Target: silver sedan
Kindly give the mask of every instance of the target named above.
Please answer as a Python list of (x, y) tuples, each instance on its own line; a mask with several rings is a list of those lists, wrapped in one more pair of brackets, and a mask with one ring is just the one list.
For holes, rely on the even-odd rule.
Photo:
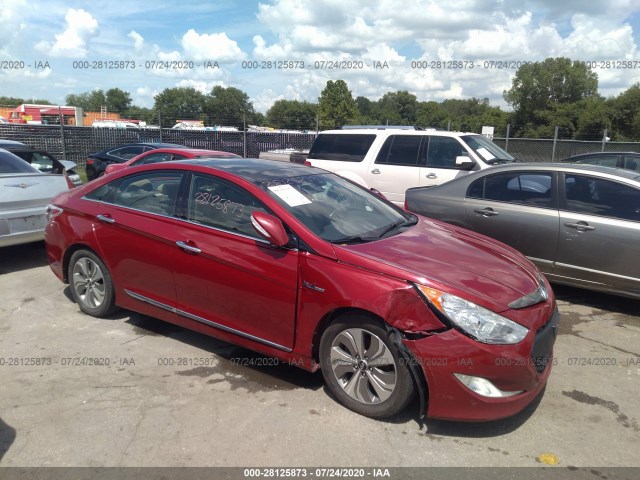
[(0, 247), (36, 241), (44, 239), (44, 229), (46, 225), (45, 215), (47, 206), (50, 200), (57, 194), (72, 187), (68, 178), (60, 174), (43, 174), (22, 159), (5, 150), (0, 149)]
[(513, 247), (528, 256), (552, 282), (612, 293), (633, 298), (640, 298), (640, 175), (635, 171), (589, 165), (522, 163), (493, 167), (436, 187), (408, 189), (405, 207), (413, 212), (434, 218), (487, 235)]

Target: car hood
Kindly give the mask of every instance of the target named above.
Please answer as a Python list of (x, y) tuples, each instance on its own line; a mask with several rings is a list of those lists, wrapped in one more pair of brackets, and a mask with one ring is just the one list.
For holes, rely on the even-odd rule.
[(335, 246), (336, 255), (340, 261), (356, 264), (410, 281), (438, 288), (463, 297), (497, 312), (508, 310), (508, 304), (525, 295), (534, 292), (539, 286), (537, 268), (524, 256), (510, 247), (480, 234), (421, 216), (418, 224), (397, 235), (381, 240), (357, 245)]

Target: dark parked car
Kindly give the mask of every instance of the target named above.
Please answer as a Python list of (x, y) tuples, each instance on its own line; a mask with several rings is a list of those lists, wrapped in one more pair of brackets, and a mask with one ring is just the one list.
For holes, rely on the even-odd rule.
[(634, 152), (594, 152), (576, 155), (575, 155), (561, 161), (563, 162), (587, 164), (623, 168), (640, 172), (640, 153)]
[(77, 166), (75, 162), (64, 160), (57, 160), (54, 156), (43, 150), (33, 148), (23, 143), (10, 140), (0, 140), (0, 148), (4, 149), (21, 158), (43, 173), (62, 174), (66, 175), (74, 186), (78, 186), (82, 183), (80, 177), (75, 170)]
[(500, 166), (429, 189), (421, 188), (407, 190), (406, 207), (411, 211), (476, 231), (501, 241), (515, 248), (530, 258), (551, 281), (640, 299), (640, 174), (628, 170), (590, 165), (534, 163)]
[(114, 163), (122, 163), (144, 152), (160, 148), (189, 148), (178, 144), (166, 143), (138, 143), (109, 148), (90, 154), (86, 161), (86, 171), (88, 180), (92, 180), (104, 175), (107, 165)]
[(515, 415), (543, 391), (550, 372), (558, 317), (554, 296), (546, 280), (529, 260), (508, 246), (472, 232), (408, 213), (344, 178), (317, 168), (267, 160), (230, 158), (223, 161), (200, 159), (145, 165), (107, 175), (51, 202), (45, 249), (53, 272), (67, 283), (82, 312), (99, 317), (108, 315), (118, 306), (168, 321), (254, 350), (310, 371), (321, 369), (329, 389), (346, 407), (370, 417), (388, 417), (404, 409), (418, 390), (421, 400), (421, 413), (434, 417), (467, 420), (486, 420)]
[(107, 166), (105, 173), (108, 174), (127, 168), (140, 165), (197, 158), (240, 158), (240, 156), (235, 154), (223, 151), (200, 149), (185, 148), (161, 148), (145, 152), (122, 163), (117, 164), (115, 163)]

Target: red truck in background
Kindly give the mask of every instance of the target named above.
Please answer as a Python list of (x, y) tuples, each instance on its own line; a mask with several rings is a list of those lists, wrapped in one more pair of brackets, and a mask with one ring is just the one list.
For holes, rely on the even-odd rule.
[(61, 119), (64, 125), (82, 125), (82, 113), (82, 109), (70, 106), (41, 105), (37, 104), (22, 104), (11, 111), (8, 119), (8, 123), (19, 124), (44, 125), (60, 125)]

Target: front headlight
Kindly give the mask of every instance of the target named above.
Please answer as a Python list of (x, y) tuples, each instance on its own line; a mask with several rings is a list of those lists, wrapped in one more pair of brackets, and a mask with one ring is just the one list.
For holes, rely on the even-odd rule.
[(527, 328), (484, 308), (457, 296), (429, 287), (418, 285), (419, 290), (424, 294), (431, 304), (463, 331), (480, 342), (491, 344), (515, 344), (523, 340), (528, 332)]

